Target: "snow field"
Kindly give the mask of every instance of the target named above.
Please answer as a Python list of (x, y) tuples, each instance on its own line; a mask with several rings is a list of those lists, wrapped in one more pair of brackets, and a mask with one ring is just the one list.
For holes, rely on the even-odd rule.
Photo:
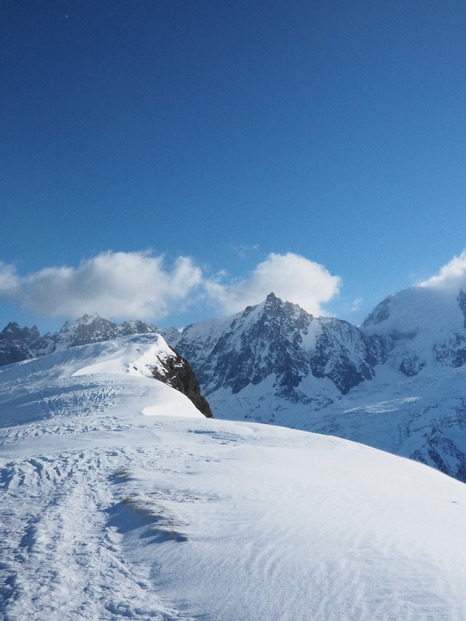
[(212, 621), (466, 621), (466, 529), (466, 486), (428, 467), (344, 440), (260, 424), (205, 419), (183, 395), (135, 370), (137, 359), (149, 365), (154, 341), (135, 338), (62, 352), (0, 371), (0, 616), (7, 621), (115, 620)]
[[(180, 521), (188, 524), (183, 532), (187, 538), (175, 560), (169, 547), (163, 549), (161, 568), (165, 593), (178, 602), (179, 583), (184, 584), (181, 603), (197, 614), (206, 613), (209, 619), (460, 619), (464, 618), (465, 603), (460, 595), (466, 567), (460, 551), (466, 542), (464, 536), (457, 537), (461, 511), (447, 492), (439, 505), (431, 482), (424, 481), (426, 471), (440, 482), (446, 479), (422, 466), (394, 458), (368, 449), (310, 435), (302, 446), (286, 446), (291, 437), (281, 429), (276, 438), (268, 429), (266, 436), (259, 427), (255, 439), (243, 437), (235, 442), (217, 437), (216, 442), (225, 457), (196, 462), (195, 497), (205, 499), (200, 503), (183, 503), (176, 508)], [(170, 476), (167, 487), (173, 490), (182, 471)], [(149, 563), (154, 548), (145, 548), (145, 560)], [(464, 494), (464, 487), (453, 481), (453, 488)], [(208, 575), (208, 589), (200, 586)], [(432, 535), (440, 529), (442, 536)]]

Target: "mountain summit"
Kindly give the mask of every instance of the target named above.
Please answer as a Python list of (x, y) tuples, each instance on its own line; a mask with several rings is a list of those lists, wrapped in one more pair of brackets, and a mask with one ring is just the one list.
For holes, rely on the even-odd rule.
[(273, 375), (273, 393), (294, 402), (300, 401), (309, 402), (310, 394), (303, 384), (304, 379), (313, 376), (315, 392), (326, 396), (324, 401), (331, 399), (330, 395), (345, 394), (363, 380), (372, 378), (379, 354), (378, 338), (366, 338), (358, 329), (345, 321), (327, 317), (316, 318), (297, 305), (281, 300), (271, 292), (263, 303), (247, 307), (244, 311), (226, 319), (210, 320), (188, 326), (180, 333), (172, 335), (171, 344), (190, 360), (196, 369), (206, 394), (210, 394), (222, 388), (230, 389), (232, 394), (236, 394), (251, 385), (258, 385)]
[(389, 362), (390, 366), (408, 376), (415, 376), (423, 369), (431, 372), (440, 367), (462, 367), (466, 361), (466, 295), (463, 290), (447, 289), (439, 289), (428, 287), (412, 287), (384, 299), (365, 320), (361, 327), (364, 334), (369, 335), (376, 334), (384, 339), (390, 351)]

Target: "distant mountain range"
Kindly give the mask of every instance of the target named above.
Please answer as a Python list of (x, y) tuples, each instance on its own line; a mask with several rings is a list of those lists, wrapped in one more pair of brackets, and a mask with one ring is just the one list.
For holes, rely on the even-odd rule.
[[(167, 342), (191, 364), (216, 418), (260, 421), (343, 437), (424, 462), (466, 483), (466, 385), (464, 371), (466, 360), (466, 295), (462, 290), (414, 287), (388, 297), (379, 304), (360, 327), (332, 317), (314, 317), (295, 304), (284, 302), (271, 293), (264, 302), (228, 318), (206, 320), (180, 330), (172, 329), (161, 331)], [(73, 324), (67, 323), (57, 334), (41, 336), (36, 328), (23, 328), (11, 323), (0, 333), (0, 364), (6, 364), (83, 344), (115, 339), (124, 335), (158, 331), (156, 326), (142, 322), (128, 322), (118, 325), (96, 316), (85, 316)]]
[(36, 326), (29, 328), (25, 327), (21, 328), (16, 322), (9, 323), (0, 334), (0, 366), (48, 354), (57, 351), (62, 351), (71, 347), (99, 342), (103, 342), (123, 336), (157, 332), (156, 326), (140, 321), (127, 321), (119, 325), (96, 315), (85, 315), (73, 323), (66, 322), (59, 332), (52, 334), (47, 334), (42, 336)]

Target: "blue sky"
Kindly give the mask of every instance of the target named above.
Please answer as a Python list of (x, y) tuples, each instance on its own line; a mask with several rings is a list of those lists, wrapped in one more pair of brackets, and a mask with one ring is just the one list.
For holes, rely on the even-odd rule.
[(3, 0), (0, 6), (0, 202), (0, 328), (10, 320), (47, 329), (88, 311), (123, 319), (138, 313), (164, 327), (231, 312), (263, 298), (268, 287), (315, 312), (324, 311), (358, 324), (385, 295), (431, 277), (466, 249), (466, 5), (461, 1), (318, 1), (74, 0)]

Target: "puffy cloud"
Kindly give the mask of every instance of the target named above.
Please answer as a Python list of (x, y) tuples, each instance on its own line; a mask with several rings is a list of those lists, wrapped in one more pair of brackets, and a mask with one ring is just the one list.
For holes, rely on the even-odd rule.
[(329, 301), (339, 290), (340, 278), (329, 273), (325, 267), (296, 254), (271, 254), (257, 266), (248, 278), (231, 281), (222, 272), (215, 280), (206, 278), (199, 267), (189, 257), (180, 257), (167, 269), (164, 256), (153, 256), (147, 252), (106, 252), (84, 261), (77, 267), (48, 267), (23, 277), (19, 277), (14, 266), (0, 263), (0, 297), (7, 301), (20, 304), (24, 309), (43, 316), (75, 318), (86, 313), (97, 313), (107, 318), (118, 319), (136, 318), (157, 321), (173, 313), (179, 314), (195, 303), (215, 304), (225, 313), (233, 313), (260, 302), (272, 291), (282, 299), (297, 303), (314, 315), (324, 314), (322, 304)]
[(164, 256), (153, 257), (148, 253), (106, 252), (84, 262), (78, 268), (66, 267), (55, 267), (47, 268), (20, 279), (16, 277), (13, 268), (5, 265), (0, 273), (0, 293), (9, 293), (28, 310), (50, 317), (76, 317), (85, 313), (98, 313), (106, 317), (123, 319), (128, 317), (146, 319), (160, 319), (186, 303), (190, 294), (202, 281), (202, 271), (195, 266), (190, 258), (182, 257), (177, 259), (171, 270), (164, 268)]
[(312, 314), (318, 316), (325, 313), (321, 305), (327, 302), (338, 293), (341, 282), (340, 277), (331, 275), (325, 267), (294, 253), (289, 253), (282, 255), (271, 253), (266, 260), (257, 266), (249, 278), (228, 284), (217, 282), (206, 283), (206, 287), (211, 297), (218, 301), (224, 312), (231, 313), (238, 312), (247, 306), (259, 303), (272, 291), (281, 298), (298, 304)]
[(466, 250), (464, 250), (460, 255), (455, 257), (440, 269), (439, 273), (424, 281), (418, 284), (422, 287), (443, 288), (455, 288), (466, 287)]

